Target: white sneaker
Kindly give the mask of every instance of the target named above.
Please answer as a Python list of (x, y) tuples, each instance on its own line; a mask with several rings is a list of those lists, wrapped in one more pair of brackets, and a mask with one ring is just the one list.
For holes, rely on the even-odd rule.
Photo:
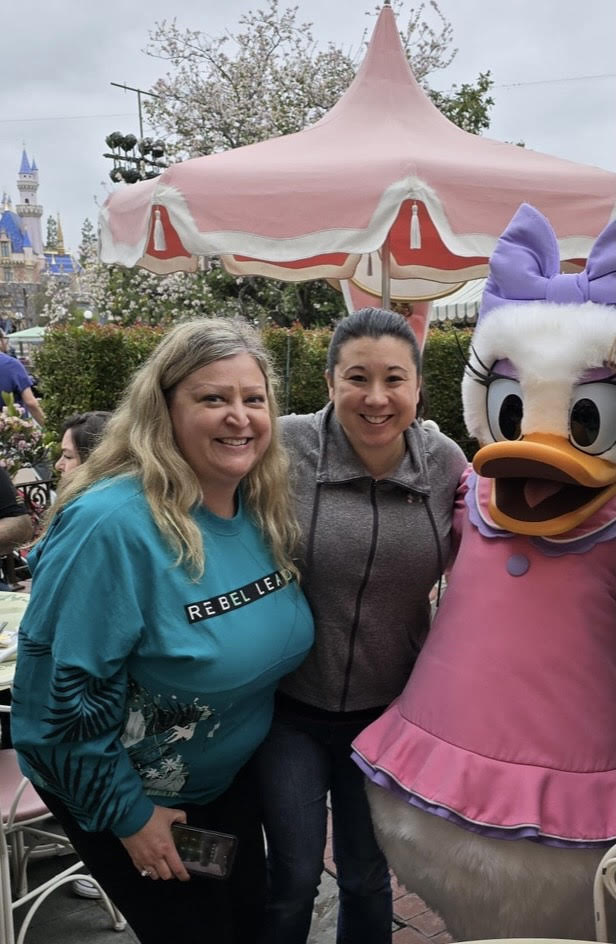
[(87, 879), (75, 879), (71, 886), (74, 893), (80, 897), (91, 899), (98, 899), (101, 897), (101, 893), (97, 885), (93, 882)]

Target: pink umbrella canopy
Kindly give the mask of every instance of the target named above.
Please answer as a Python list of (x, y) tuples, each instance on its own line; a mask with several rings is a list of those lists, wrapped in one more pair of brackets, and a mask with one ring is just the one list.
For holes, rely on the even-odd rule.
[(347, 92), (321, 120), (301, 132), (172, 165), (154, 180), (122, 187), (108, 198), (101, 212), (101, 261), (143, 267), (159, 273), (196, 270), (198, 257), (217, 255), (231, 274), (263, 275), (290, 281), (324, 278), (353, 281), (359, 290), (378, 295), (380, 279), (391, 284), (394, 297), (423, 299), (442, 295), (466, 280), (486, 275), (488, 255), (521, 202), (531, 203), (549, 218), (557, 236), (562, 260), (578, 264), (585, 259), (595, 237), (616, 214), (616, 174), (467, 133), (442, 116), (417, 83), (407, 61), (390, 5), (383, 6), (361, 67)]

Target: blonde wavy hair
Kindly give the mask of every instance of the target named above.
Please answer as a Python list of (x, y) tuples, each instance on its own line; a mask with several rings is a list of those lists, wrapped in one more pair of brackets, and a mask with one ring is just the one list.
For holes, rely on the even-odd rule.
[(176, 554), (175, 565), (183, 565), (198, 579), (205, 570), (205, 553), (201, 533), (190, 513), (205, 499), (195, 474), (176, 447), (168, 406), (176, 386), (191, 373), (218, 360), (246, 353), (255, 359), (265, 379), (272, 430), (271, 441), (264, 455), (242, 482), (243, 500), (267, 540), (277, 564), (298, 575), (291, 555), (299, 534), (288, 487), (288, 461), (279, 439), (274, 371), (257, 332), (245, 322), (238, 319), (210, 318), (181, 323), (168, 332), (133, 378), (119, 406), (110, 419), (100, 442), (87, 459), (62, 481), (56, 502), (51, 508), (47, 524), (70, 502), (101, 479), (130, 475), (140, 478), (155, 524)]

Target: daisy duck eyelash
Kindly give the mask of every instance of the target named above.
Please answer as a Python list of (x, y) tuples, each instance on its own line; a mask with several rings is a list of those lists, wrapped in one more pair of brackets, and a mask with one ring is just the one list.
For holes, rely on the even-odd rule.
[[(600, 375), (603, 373), (602, 369), (597, 369), (599, 370), (592, 371), (584, 375), (578, 383), (581, 386), (591, 383), (605, 383), (607, 384), (616, 385), (616, 372), (602, 376)], [(593, 376), (596, 372), (597, 376)]]
[(476, 368), (470, 361), (470, 357), (464, 356), (464, 373), (476, 382), (485, 387), (488, 388), (493, 381), (500, 379), (512, 379), (510, 375), (496, 371), (484, 364), (472, 344), (470, 349), (472, 354), (481, 367), (481, 370)]

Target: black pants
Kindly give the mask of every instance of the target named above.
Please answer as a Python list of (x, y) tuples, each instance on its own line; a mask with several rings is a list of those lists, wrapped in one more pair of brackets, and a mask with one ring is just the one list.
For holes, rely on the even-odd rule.
[(208, 805), (177, 804), (187, 812), (187, 824), (234, 834), (240, 839), (231, 876), (225, 880), (193, 876), (187, 883), (175, 879), (154, 881), (140, 876), (124, 847), (111, 831), (87, 832), (80, 827), (62, 802), (45, 791), (39, 790), (42, 799), (61, 824), (80, 857), (125, 917), (142, 944), (247, 944), (256, 940), (261, 927), (265, 896), (265, 855), (255, 787), (249, 765), (240, 772), (231, 786), (223, 795)]
[[(3, 749), (12, 747), (12, 743), (10, 727), (10, 713), (0, 713), (0, 747)], [(11, 705), (11, 693), (10, 689), (0, 690), (0, 704), (5, 705)]]

